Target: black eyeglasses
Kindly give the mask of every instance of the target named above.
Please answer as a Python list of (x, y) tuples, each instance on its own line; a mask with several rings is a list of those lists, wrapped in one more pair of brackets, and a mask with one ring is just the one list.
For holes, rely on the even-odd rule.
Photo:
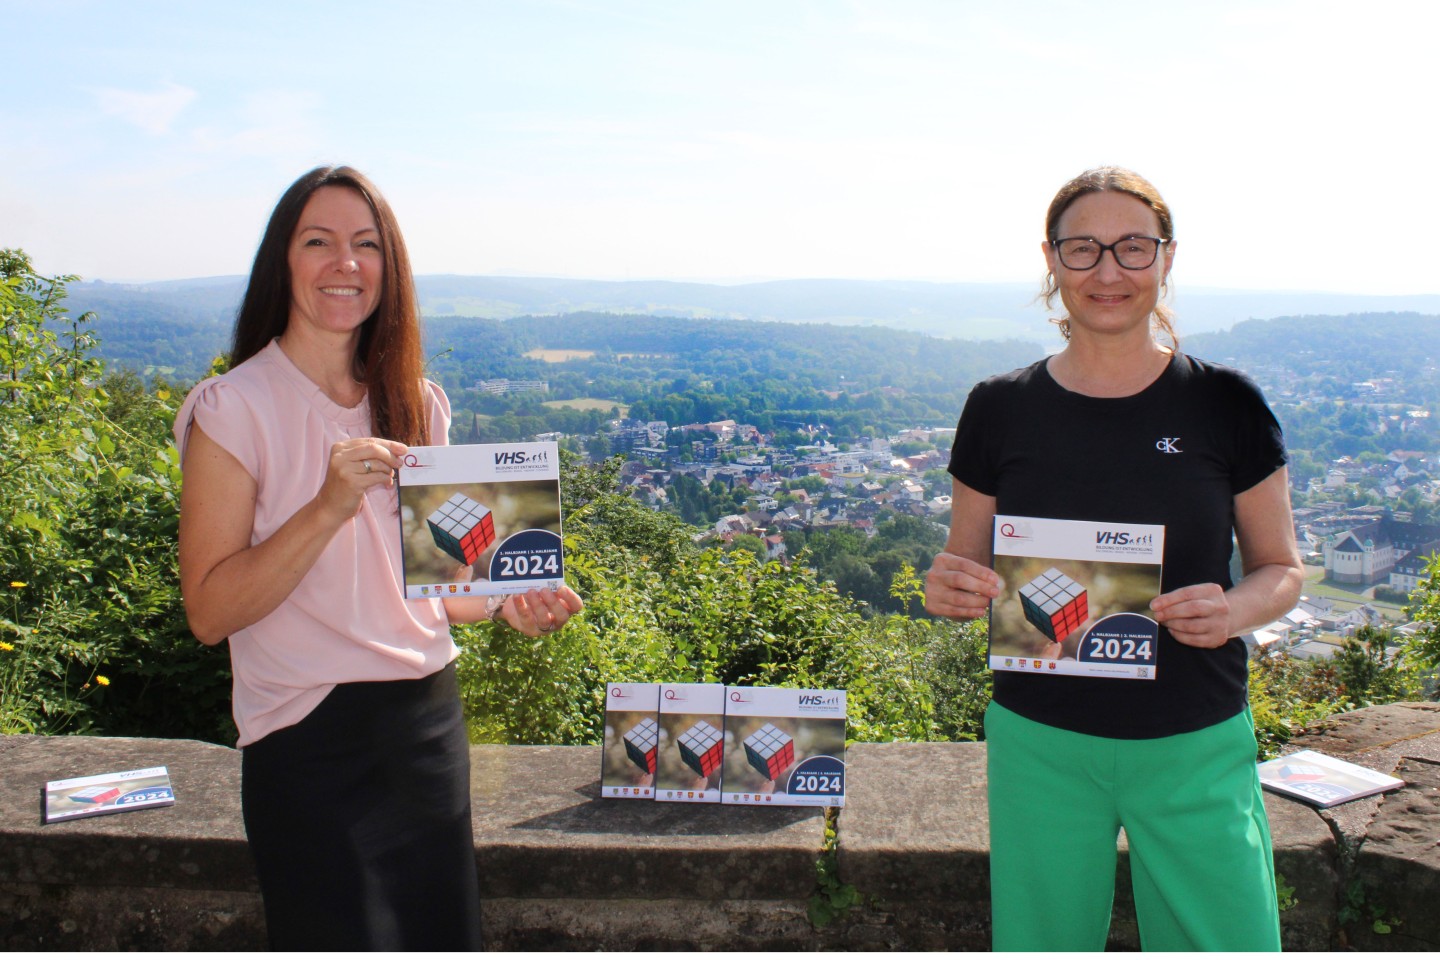
[(1129, 270), (1142, 270), (1151, 267), (1157, 258), (1160, 247), (1171, 242), (1167, 239), (1151, 237), (1136, 236), (1123, 238), (1110, 245), (1102, 244), (1092, 238), (1067, 238), (1051, 241), (1052, 247), (1056, 250), (1062, 265), (1071, 270), (1084, 271), (1096, 267), (1105, 251), (1110, 251), (1120, 267)]

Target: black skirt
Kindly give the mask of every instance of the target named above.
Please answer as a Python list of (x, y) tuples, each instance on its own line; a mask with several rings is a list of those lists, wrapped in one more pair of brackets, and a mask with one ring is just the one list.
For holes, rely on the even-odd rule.
[(464, 950), (481, 948), (480, 907), (470, 808), (469, 750), (453, 663), (432, 676), (417, 680), (339, 684), (308, 717), (243, 748), (242, 793), (245, 825), (262, 892), (271, 948), (277, 950)]

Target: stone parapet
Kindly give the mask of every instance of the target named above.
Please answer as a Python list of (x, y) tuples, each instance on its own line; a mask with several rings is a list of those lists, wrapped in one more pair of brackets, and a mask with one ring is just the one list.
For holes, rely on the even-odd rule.
[[(825, 818), (821, 809), (734, 807), (600, 799), (597, 748), (473, 746), (472, 767), (476, 848), (488, 942), (503, 949), (988, 949), (988, 847), (983, 744), (856, 744), (849, 753), (849, 805), (838, 814), (838, 878), (858, 889), (865, 901), (817, 932), (806, 915), (824, 842)], [(0, 948), (10, 950), (263, 949), (263, 917), (239, 811), (239, 753), (209, 743), (116, 738), (0, 736)], [(1267, 793), (1278, 870), (1295, 901), (1281, 915), (1286, 949), (1440, 949), (1440, 740), (1440, 704), (1395, 704), (1346, 714), (1295, 740), (1291, 747), (1322, 750), (1406, 778), (1405, 789), (1323, 811)], [(157, 765), (169, 766), (177, 805), (47, 825), (40, 823), (40, 789), (47, 780)], [(1122, 841), (1111, 948), (1135, 949), (1138, 942)]]

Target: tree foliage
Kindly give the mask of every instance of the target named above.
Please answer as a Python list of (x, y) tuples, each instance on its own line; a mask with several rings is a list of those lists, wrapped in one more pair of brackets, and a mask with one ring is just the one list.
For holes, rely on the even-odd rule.
[(1431, 697), (1440, 697), (1440, 687), (1435, 680), (1440, 667), (1440, 553), (1428, 560), (1425, 574), (1411, 595), (1404, 612), (1407, 619), (1419, 624), (1420, 630), (1403, 644), (1403, 654), (1422, 675), (1428, 675), (1427, 688)]
[(125, 732), (220, 739), (230, 737), (228, 667), (192, 641), (181, 613), (175, 558), (179, 458), (168, 436), (176, 399), (164, 384), (145, 390), (133, 376), (105, 377), (102, 364), (93, 358), (88, 314), (72, 318), (64, 306), (67, 278), (37, 275), (23, 251), (0, 250), (0, 441), (7, 453), (0, 463), (0, 553), (5, 601), (0, 614), (0, 732)]

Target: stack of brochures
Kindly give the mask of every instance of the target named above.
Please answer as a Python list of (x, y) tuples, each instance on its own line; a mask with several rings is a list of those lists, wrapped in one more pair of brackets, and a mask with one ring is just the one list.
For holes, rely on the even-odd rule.
[(701, 683), (615, 683), (608, 685), (602, 753), (601, 796), (675, 802), (792, 806), (845, 806), (846, 797), (845, 733), (846, 691), (751, 687)]

